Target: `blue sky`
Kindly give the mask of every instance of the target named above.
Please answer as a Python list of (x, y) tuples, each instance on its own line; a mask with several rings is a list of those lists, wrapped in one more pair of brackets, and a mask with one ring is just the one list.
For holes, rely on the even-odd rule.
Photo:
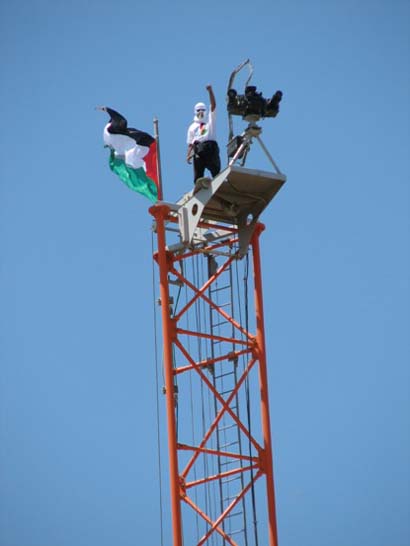
[[(185, 136), (195, 102), (207, 99), (205, 85), (213, 83), (218, 106), (218, 139), (222, 149), (227, 139), (225, 92), (230, 71), (249, 56), (255, 68), (253, 82), (266, 94), (281, 88), (284, 94), (280, 116), (264, 123), (263, 139), (289, 180), (262, 218), (267, 228), (262, 239), (264, 290), (279, 537), (281, 546), (406, 546), (410, 543), (409, 310), (409, 95), (410, 87), (409, 2), (400, 0), (214, 2), (200, 5), (189, 2), (68, 2), (25, 1), (0, 7), (2, 57), (0, 224), (1, 264), (1, 357), (0, 540), (1, 546), (159, 546), (158, 488), (150, 214), (148, 201), (129, 191), (109, 170), (101, 133), (107, 117), (93, 108), (103, 103), (122, 112), (133, 126), (151, 132), (153, 116), (159, 118), (165, 198), (173, 202), (191, 187), (191, 167), (185, 163)], [(257, 152), (250, 157), (250, 166), (268, 168)]]

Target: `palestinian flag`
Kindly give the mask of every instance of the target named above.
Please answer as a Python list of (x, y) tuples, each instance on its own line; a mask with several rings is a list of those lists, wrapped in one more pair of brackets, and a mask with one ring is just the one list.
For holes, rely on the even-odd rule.
[(149, 198), (152, 202), (156, 202), (158, 198), (158, 190), (159, 184), (157, 166), (157, 147), (156, 140), (149, 134), (133, 128), (129, 128), (126, 120), (122, 115), (108, 107), (100, 107), (99, 109), (106, 112), (110, 115), (110, 120), (104, 129), (104, 142), (110, 149), (109, 165), (112, 171), (131, 189)]

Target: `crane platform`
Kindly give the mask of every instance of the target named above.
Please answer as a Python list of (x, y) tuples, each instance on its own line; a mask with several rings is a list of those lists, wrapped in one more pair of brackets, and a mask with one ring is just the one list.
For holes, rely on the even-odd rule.
[(210, 198), (207, 202), (202, 212), (203, 218), (231, 224), (233, 218), (251, 218), (259, 217), (262, 212), (280, 189), (286, 180), (285, 175), (281, 174), (246, 168), (238, 166), (232, 166), (227, 176), (214, 194)]
[(188, 193), (179, 201), (174, 209), (177, 213), (182, 243), (187, 245), (191, 244), (196, 230), (200, 221), (210, 221), (237, 226), (239, 231), (240, 253), (245, 254), (255, 225), (260, 215), (269, 204), (286, 181), (286, 176), (279, 172), (271, 172), (247, 168), (235, 165), (229, 165), (213, 179), (205, 178), (199, 180), (192, 191)]

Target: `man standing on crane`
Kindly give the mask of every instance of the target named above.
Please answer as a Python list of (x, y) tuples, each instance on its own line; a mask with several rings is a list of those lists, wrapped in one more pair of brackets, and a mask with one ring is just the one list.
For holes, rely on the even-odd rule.
[(203, 177), (205, 169), (208, 169), (214, 178), (220, 171), (221, 164), (218, 145), (216, 141), (216, 103), (214, 93), (211, 85), (207, 85), (206, 88), (209, 94), (210, 106), (210, 112), (206, 121), (206, 105), (200, 102), (195, 105), (194, 114), (194, 120), (188, 128), (187, 139), (188, 148), (187, 153), (187, 162), (190, 163), (193, 157), (194, 175), (194, 184), (198, 179)]

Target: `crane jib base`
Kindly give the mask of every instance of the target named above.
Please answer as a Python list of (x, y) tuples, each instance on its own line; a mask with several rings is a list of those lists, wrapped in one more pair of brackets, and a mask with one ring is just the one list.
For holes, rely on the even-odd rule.
[(240, 255), (246, 254), (248, 245), (259, 216), (280, 189), (287, 179), (283, 173), (274, 173), (230, 165), (209, 182), (198, 186), (183, 199), (178, 209), (178, 220), (182, 242), (187, 245), (191, 245), (200, 221), (214, 221), (220, 223), (239, 226), (239, 233)]

